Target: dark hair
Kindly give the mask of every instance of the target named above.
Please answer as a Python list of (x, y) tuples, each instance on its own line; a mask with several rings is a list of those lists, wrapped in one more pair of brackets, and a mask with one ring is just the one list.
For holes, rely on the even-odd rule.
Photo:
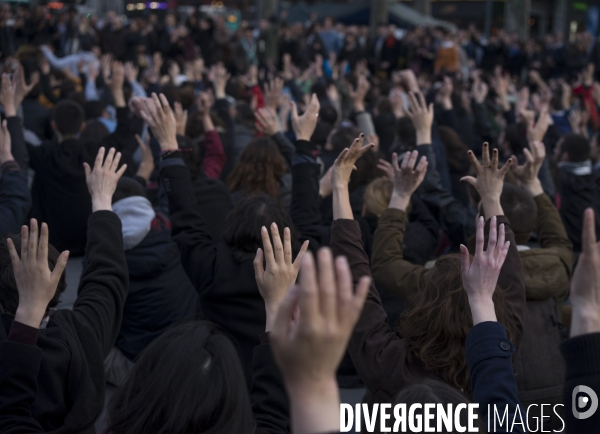
[(146, 197), (146, 192), (144, 187), (136, 180), (132, 178), (128, 177), (122, 177), (117, 181), (117, 186), (112, 198), (112, 204), (122, 199), (135, 196), (139, 196)]
[(237, 352), (229, 337), (216, 325), (205, 321), (193, 321), (172, 327), (152, 342), (138, 357), (134, 366), (108, 405), (108, 423), (107, 434), (126, 434), (167, 433), (172, 434), (203, 433), (226, 434), (232, 433), (251, 434), (254, 430), (254, 422), (245, 379)]
[(238, 102), (236, 106), (236, 121), (242, 124), (252, 131), (254, 131), (255, 127), (256, 118), (254, 112), (248, 103), (242, 102)]
[(504, 137), (504, 141), (508, 143), (508, 147), (509, 147), (512, 154), (517, 155), (522, 154), (524, 149), (528, 148), (527, 129), (527, 125), (523, 123), (518, 123), (507, 126)]
[(227, 183), (231, 192), (240, 191), (251, 194), (261, 193), (265, 193), (275, 198), (279, 197), (279, 193), (281, 180), (286, 171), (286, 164), (278, 148), (271, 138), (259, 138), (250, 142), (241, 155), (238, 163), (228, 178)]
[(416, 134), (416, 130), (413, 123), (411, 119), (407, 117), (402, 117), (396, 121), (396, 133), (398, 137), (398, 140), (402, 143), (403, 147), (411, 150), (416, 148), (417, 141)]
[(566, 153), (569, 161), (572, 162), (582, 162), (588, 160), (591, 154), (591, 148), (589, 140), (579, 134), (571, 134), (573, 133), (563, 136), (561, 146), (561, 154)]
[(178, 149), (186, 149), (186, 152), (182, 152), (180, 153), (184, 162), (189, 169), (191, 178), (195, 179), (202, 170), (202, 165), (205, 153), (204, 141), (200, 138), (193, 139), (186, 136), (177, 136)]
[(334, 127), (330, 124), (319, 120), (317, 123), (315, 130), (311, 138), (311, 142), (318, 146), (324, 147), (326, 144), (330, 134)]
[(98, 120), (92, 120), (88, 122), (87, 121), (84, 129), (81, 133), (79, 137), (82, 142), (90, 141), (98, 143), (110, 134), (105, 124)]
[(106, 108), (106, 104), (100, 101), (87, 101), (84, 106), (86, 120), (98, 118), (102, 116), (104, 111)]
[(349, 148), (352, 144), (354, 140), (358, 137), (359, 131), (355, 127), (345, 126), (341, 126), (334, 131), (329, 141), (333, 148), (333, 151), (340, 153), (346, 148)]
[(470, 149), (464, 144), (455, 130), (446, 126), (438, 126), (438, 132), (441, 140), (445, 148), (448, 162), (448, 165), (455, 171), (460, 173), (468, 171), (470, 164), (467, 152)]
[(516, 234), (529, 234), (535, 227), (537, 219), (537, 206), (531, 194), (523, 188), (508, 183), (504, 183), (503, 190), (500, 199), (501, 206), (506, 216), (510, 221), (512, 230)]
[(236, 204), (228, 216), (224, 233), (223, 238), (226, 244), (232, 248), (234, 257), (237, 261), (242, 261), (254, 258), (256, 251), (259, 247), (263, 247), (261, 235), (261, 228), (264, 226), (268, 228), (273, 222), (277, 224), (283, 240), (283, 228), (289, 227), (293, 237), (295, 232), (293, 228), (293, 224), (287, 212), (271, 197), (265, 194), (257, 194), (255, 195), (243, 196)]
[[(443, 382), (431, 379), (427, 379), (418, 384), (412, 385), (402, 390), (396, 397), (395, 404), (406, 404), (407, 408), (414, 404), (441, 404), (445, 406), (451, 403), (454, 409), (457, 405), (470, 403), (469, 399), (458, 390)], [(467, 412), (463, 410), (460, 414), (461, 425), (467, 426), (468, 422)], [(437, 433), (452, 434), (459, 432), (454, 430), (448, 431), (443, 428)], [(437, 413), (437, 408), (434, 408), (432, 412), (435, 421)], [(480, 429), (482, 428), (481, 421), (477, 420)], [(415, 412), (421, 414), (422, 410)], [(414, 432), (409, 429), (408, 433)]]
[(80, 105), (72, 101), (66, 100), (62, 100), (54, 107), (53, 114), (53, 118), (56, 128), (61, 135), (66, 136), (75, 135), (79, 133), (84, 122), (84, 111)]
[(329, 105), (325, 105), (320, 108), (319, 115), (319, 121), (324, 122), (331, 125), (336, 125), (338, 118), (338, 112), (333, 106)]
[[(473, 325), (472, 316), (466, 293), (463, 289), (460, 254), (449, 254), (438, 259), (423, 290), (414, 294), (410, 301), (410, 308), (401, 315), (399, 323), (399, 333), (404, 336), (408, 359), (415, 358), (420, 360), (428, 371), (438, 374), (445, 382), (470, 394), (471, 389), (471, 380), (466, 360), (465, 340)], [(517, 318), (510, 305), (505, 302), (503, 289), (497, 287), (493, 297), (497, 318), (506, 328), (509, 339), (514, 341), (516, 329)]]
[[(20, 234), (14, 234), (3, 238), (0, 244), (0, 304), (5, 312), (14, 315), (17, 309), (19, 301), (19, 297), (14, 274), (12, 262), (6, 241), (7, 238), (11, 238), (20, 258), (21, 252), (21, 239)], [(49, 303), (47, 308), (53, 308), (57, 306), (59, 301), (60, 296), (66, 288), (66, 272), (63, 272), (60, 278), (55, 295)], [(49, 268), (53, 270), (60, 254), (56, 248), (49, 244), (48, 247), (48, 260)]]

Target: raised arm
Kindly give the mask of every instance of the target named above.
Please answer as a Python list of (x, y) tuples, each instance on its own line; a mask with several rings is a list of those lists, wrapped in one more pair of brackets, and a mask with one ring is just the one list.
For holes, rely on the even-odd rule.
[(422, 157), (416, 167), (418, 155), (417, 151), (405, 153), (401, 167), (399, 167), (397, 154), (393, 153), (392, 162), (394, 174), (394, 188), (388, 209), (380, 217), (373, 241), (373, 251), (371, 261), (371, 266), (374, 280), (377, 286), (406, 301), (415, 293), (424, 287), (428, 270), (423, 266), (412, 264), (403, 259), (403, 246), (407, 220), (407, 209), (412, 195), (422, 182), (427, 171), (427, 157)]
[(52, 271), (48, 263), (48, 227), (44, 222), (38, 232), (37, 220), (31, 219), (30, 227), (24, 226), (21, 229), (20, 255), (17, 251), (14, 241), (10, 238), (6, 239), (19, 296), (19, 303), (7, 339), (0, 343), (0, 361), (2, 368), (0, 372), (0, 432), (11, 434), (45, 432), (33, 415), (31, 408), (37, 394), (37, 382), (42, 359), (42, 352), (36, 345), (41, 322), (47, 311), (48, 305), (55, 296), (58, 284), (66, 266), (69, 252), (61, 253)]
[(510, 158), (503, 167), (499, 169), (498, 150), (494, 148), (492, 157), (490, 160), (489, 143), (483, 143), (482, 164), (475, 157), (473, 151), (467, 151), (470, 161), (476, 172), (477, 178), (469, 176), (463, 177), (461, 181), (467, 182), (475, 188), (481, 197), (481, 203), (488, 227), (492, 225), (491, 217), (496, 216), (495, 224), (501, 224), (505, 225), (506, 240), (510, 242), (508, 254), (500, 273), (497, 284), (505, 291), (505, 300), (511, 306), (516, 317), (517, 334), (514, 338), (514, 343), (517, 349), (520, 345), (523, 328), (523, 320), (525, 313), (525, 304), (526, 294), (523, 269), (513, 232), (500, 204), (500, 198), (502, 191), (504, 178), (512, 163)]
[[(527, 161), (522, 165), (512, 167), (514, 175), (520, 180), (523, 186), (533, 197), (537, 206), (536, 232), (542, 248), (554, 253), (556, 267), (552, 267), (558, 271), (560, 275), (550, 274), (553, 279), (560, 279), (565, 285), (548, 285), (548, 288), (565, 288), (561, 293), (551, 292), (531, 293), (528, 288), (527, 298), (542, 300), (554, 297), (565, 298), (568, 292), (569, 283), (573, 270), (574, 260), (573, 245), (569, 238), (559, 213), (548, 195), (544, 191), (538, 175), (545, 160), (546, 152), (545, 145), (537, 140), (529, 144), (530, 149), (523, 149)], [(512, 159), (516, 160), (513, 155)]]
[(0, 182), (0, 233), (4, 234), (17, 232), (19, 228), (25, 221), (32, 204), (31, 194), (27, 184), (27, 179), (20, 166), (15, 160), (11, 152), (11, 137), (7, 125), (7, 120), (4, 120), (0, 129), (0, 169), (2, 172), (2, 178)]
[(175, 117), (165, 96), (152, 94), (152, 98), (146, 101), (146, 108), (141, 111), (142, 117), (149, 125), (161, 148), (160, 177), (162, 183), (168, 196), (169, 208), (169, 214), (172, 225), (172, 237), (179, 247), (183, 266), (190, 280), (199, 291), (212, 281), (214, 264), (216, 257), (216, 252), (213, 241), (198, 207), (189, 171), (181, 158), (176, 139), (176, 124)]
[[(561, 351), (566, 363), (566, 379), (564, 388), (563, 399), (567, 409), (565, 413), (566, 425), (566, 432), (570, 434), (594, 432), (600, 423), (600, 414), (597, 410), (598, 400), (597, 394), (600, 388), (600, 244), (596, 240), (595, 218), (593, 209), (587, 209), (584, 214), (583, 222), (582, 245), (583, 250), (574, 273), (571, 285), (571, 300), (573, 307), (570, 338), (561, 345)], [(573, 411), (569, 408), (569, 402), (574, 406)], [(589, 405), (582, 399), (587, 397)], [(596, 396), (592, 396), (590, 389)]]
[(201, 92), (198, 98), (198, 106), (200, 111), (203, 115), (202, 118), (205, 134), (204, 141), (205, 153), (202, 168), (207, 177), (216, 179), (220, 178), (224, 165), (228, 161), (219, 135), (215, 128), (210, 115), (209, 97), (205, 92)]
[[(505, 224), (497, 225), (497, 217), (493, 216), (489, 226), (489, 235), (485, 252), (484, 217), (480, 218), (477, 225), (475, 254), (472, 262), (467, 248), (461, 244), (461, 269), (463, 286), (468, 298), (474, 327), (470, 331), (466, 341), (466, 355), (472, 382), (473, 400), (479, 404), (479, 411), (484, 425), (488, 419), (488, 405), (494, 405), (501, 409), (508, 407), (509, 420), (513, 420), (515, 413), (520, 410), (521, 414), (525, 412), (518, 398), (517, 385), (512, 366), (511, 357), (515, 351), (514, 347), (508, 339), (503, 325), (497, 322), (493, 297), (497, 287), (498, 278), (508, 253), (511, 242), (506, 240)], [(517, 427), (518, 432), (526, 432)]]
[(17, 117), (17, 112), (25, 96), (30, 92), (37, 82), (37, 79), (33, 79), (29, 86), (25, 82), (22, 66), (19, 64), (12, 79), (9, 74), (3, 74), (0, 95), (0, 102), (4, 108), (4, 112), (7, 119), (7, 124), (12, 140), (12, 153), (14, 158), (21, 167), (22, 171), (28, 167), (29, 156), (26, 147), (21, 119)]
[(126, 170), (126, 165), (122, 165), (117, 171), (121, 155), (111, 148), (104, 159), (105, 149), (100, 147), (93, 170), (84, 162), (87, 183), (92, 199), (92, 208), (93, 212), (88, 221), (86, 253), (86, 265), (83, 271), (78, 289), (78, 296), (73, 308), (74, 315), (95, 331), (105, 357), (114, 344), (120, 328), (123, 309), (128, 289), (129, 276), (122, 241), (122, 229), (120, 220), (112, 211), (112, 197), (119, 179)]

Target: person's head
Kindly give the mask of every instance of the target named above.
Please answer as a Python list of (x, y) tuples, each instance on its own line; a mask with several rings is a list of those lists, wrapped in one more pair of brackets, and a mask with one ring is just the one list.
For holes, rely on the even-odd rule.
[(263, 248), (261, 230), (263, 226), (268, 228), (272, 223), (276, 223), (283, 240), (283, 229), (289, 227), (294, 240), (295, 233), (292, 222), (288, 214), (275, 199), (263, 193), (242, 197), (228, 215), (223, 238), (226, 244), (231, 247), (235, 259), (239, 261), (251, 260), (255, 257), (258, 247)]
[(523, 123), (508, 125), (504, 132), (504, 137), (500, 144), (501, 150), (504, 156), (517, 155), (521, 155), (524, 149), (528, 148), (527, 129), (527, 125)]
[(556, 161), (565, 161), (577, 163), (578, 162), (583, 162), (590, 159), (591, 151), (591, 146), (589, 140), (582, 135), (578, 134), (571, 134), (564, 135), (556, 144), (554, 153)]
[(228, 186), (231, 192), (242, 191), (249, 194), (261, 193), (265, 193), (274, 198), (279, 197), (280, 183), (282, 178), (286, 171), (286, 166), (285, 161), (272, 139), (268, 138), (259, 138), (250, 142), (243, 152), (238, 163), (228, 178)]
[[(469, 404), (470, 402), (465, 395), (455, 388), (443, 382), (431, 379), (426, 379), (425, 381), (408, 387), (402, 390), (396, 397), (394, 405), (399, 404), (405, 404), (408, 410), (412, 404), (442, 404), (445, 410), (450, 403), (455, 410), (459, 404)], [(468, 426), (468, 413), (466, 407), (460, 414), (460, 421), (462, 426)], [(442, 427), (442, 431), (437, 431), (438, 433), (449, 434), (459, 433), (459, 431), (454, 430), (449, 431)], [(437, 420), (437, 407), (430, 412), (434, 415), (434, 420)], [(422, 409), (416, 411), (415, 414), (424, 417)], [(422, 431), (412, 431), (409, 426), (409, 433)], [(482, 428), (480, 420), (478, 420), (479, 428)]]
[(172, 327), (157, 338), (140, 354), (122, 386), (117, 390), (108, 407), (108, 434), (126, 434), (164, 433), (179, 434), (207, 432), (218, 434), (234, 433), (249, 434), (254, 431), (254, 422), (245, 379), (237, 351), (228, 336), (214, 324), (202, 321), (193, 321)]
[(369, 214), (380, 217), (382, 214), (388, 207), (391, 197), (393, 189), (393, 182), (386, 178), (381, 177), (374, 180), (370, 183), (368, 185), (363, 196), (364, 211)]
[(359, 133), (355, 127), (351, 126), (341, 126), (333, 130), (332, 130), (326, 144), (325, 149), (329, 151), (333, 151), (336, 153), (340, 153), (346, 148), (350, 146)]
[(78, 138), (83, 142), (96, 142), (100, 141), (106, 137), (110, 134), (108, 129), (105, 124), (100, 121), (95, 119), (85, 123), (85, 127)]
[(76, 137), (85, 127), (85, 115), (81, 106), (73, 101), (66, 100), (62, 100), (54, 107), (53, 114), (52, 127), (59, 137), (59, 139), (70, 138)]
[(123, 176), (118, 180), (116, 189), (113, 195), (112, 200), (113, 204), (123, 199), (130, 197), (139, 196), (146, 197), (146, 193), (145, 189), (140, 182), (132, 178)]
[[(428, 371), (438, 373), (442, 380), (451, 385), (468, 393), (471, 389), (471, 380), (466, 360), (465, 341), (469, 332), (473, 326), (473, 321), (467, 295), (463, 287), (462, 280), (460, 254), (449, 254), (438, 259), (423, 290), (418, 292), (410, 299), (410, 308), (401, 315), (399, 331), (404, 338), (409, 359), (420, 359)], [(516, 315), (504, 299), (504, 289), (497, 287), (493, 299), (498, 321), (506, 327), (509, 339), (514, 339), (515, 333)]]
[(411, 119), (407, 117), (403, 117), (398, 119), (396, 123), (396, 132), (398, 139), (401, 144), (403, 149), (412, 150), (416, 148), (417, 141), (416, 132), (414, 125)]
[[(15, 315), (19, 301), (19, 296), (14, 274), (12, 262), (6, 241), (7, 237), (4, 237), (0, 243), (0, 311), (11, 315)], [(46, 308), (53, 308), (58, 305), (60, 296), (66, 288), (66, 283), (65, 272), (61, 276), (54, 296)], [(48, 262), (50, 270), (53, 270), (61, 253), (53, 246), (48, 244)], [(21, 234), (7, 235), (13, 241), (16, 250), (19, 256), (21, 255)]]

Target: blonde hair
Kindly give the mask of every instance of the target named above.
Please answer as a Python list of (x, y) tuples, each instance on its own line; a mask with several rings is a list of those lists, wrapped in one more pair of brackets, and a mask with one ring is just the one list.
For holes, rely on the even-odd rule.
[(372, 214), (378, 217), (388, 208), (393, 190), (393, 183), (389, 179), (381, 177), (383, 178), (378, 178), (369, 183), (365, 191), (363, 198), (364, 204), (368, 213)]

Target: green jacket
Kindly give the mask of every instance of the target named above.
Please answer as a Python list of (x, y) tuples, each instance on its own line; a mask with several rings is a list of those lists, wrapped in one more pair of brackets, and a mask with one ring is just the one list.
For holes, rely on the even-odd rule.
[[(522, 345), (514, 360), (520, 399), (525, 406), (535, 403), (553, 404), (562, 402), (562, 390), (565, 368), (559, 348), (563, 335), (558, 306), (568, 296), (574, 261), (573, 248), (558, 212), (547, 195), (543, 194), (534, 198), (538, 208), (536, 230), (541, 247), (519, 251), (523, 267), (527, 301)], [(403, 259), (403, 240), (407, 221), (405, 212), (390, 208), (383, 212), (374, 235), (371, 267), (375, 283), (378, 289), (386, 291), (407, 302), (412, 295), (424, 288), (431, 270), (419, 265), (409, 263)], [(518, 245), (528, 242), (529, 235), (516, 234)], [(561, 428), (560, 420), (552, 419), (552, 427)], [(555, 414), (546, 407), (544, 415)], [(474, 250), (474, 240), (470, 240), (470, 251)], [(550, 429), (547, 423), (543, 429)]]

